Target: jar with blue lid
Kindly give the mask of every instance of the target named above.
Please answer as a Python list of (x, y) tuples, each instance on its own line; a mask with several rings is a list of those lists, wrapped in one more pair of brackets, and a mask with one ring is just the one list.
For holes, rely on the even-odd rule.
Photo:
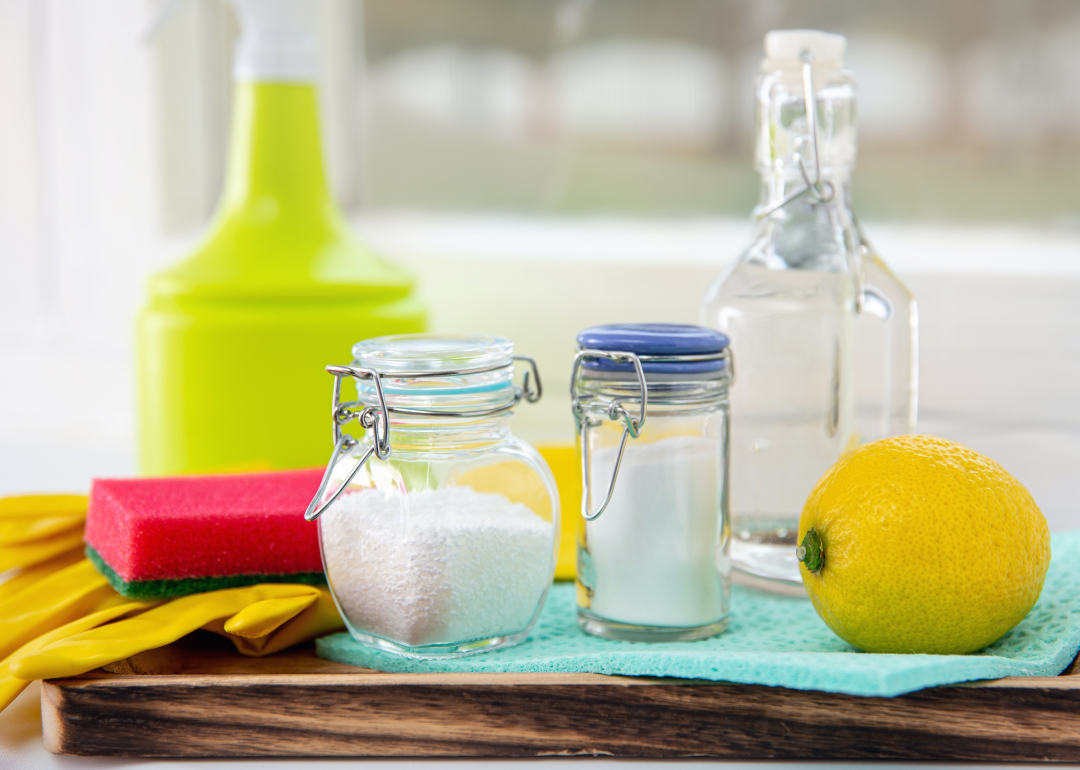
[[(334, 377), (333, 412), (334, 450), (320, 489), (305, 515), (318, 522), (324, 569), (331, 592), (351, 636), (362, 644), (416, 658), (458, 657), (523, 642), (537, 618), (554, 575), (559, 526), (559, 499), (553, 476), (536, 449), (510, 433), (511, 412), (523, 400), (535, 402), (542, 393), (538, 370), (531, 358), (514, 355), (512, 342), (496, 336), (404, 335), (369, 339), (354, 345), (352, 365), (326, 367)], [(357, 400), (342, 400), (343, 381), (355, 383)], [(342, 429), (355, 419), (366, 432), (358, 439)], [(522, 385), (515, 384), (515, 361), (526, 367)]]
[(580, 333), (571, 381), (572, 407), (579, 438), (584, 490), (578, 530), (578, 623), (584, 631), (601, 637), (633, 641), (669, 641), (699, 639), (718, 634), (727, 627), (730, 601), (728, 482), (729, 388), (733, 377), (730, 345), (725, 335), (703, 327), (665, 324), (619, 324), (589, 328)]

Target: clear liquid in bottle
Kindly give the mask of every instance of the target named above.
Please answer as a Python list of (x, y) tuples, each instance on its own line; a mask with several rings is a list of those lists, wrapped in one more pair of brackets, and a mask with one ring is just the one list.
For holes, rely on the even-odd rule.
[[(735, 375), (731, 393), (731, 477), (732, 562), (743, 582), (784, 593), (803, 591), (797, 556), (798, 522), (804, 503), (820, 477), (847, 451), (865, 439), (910, 431), (914, 425), (916, 382), (915, 353), (915, 306), (910, 294), (871, 250), (856, 223), (851, 207), (851, 174), (855, 160), (855, 81), (842, 63), (846, 42), (841, 36), (802, 30), (770, 32), (766, 37), (766, 55), (757, 87), (758, 125), (756, 164), (762, 176), (762, 193), (752, 245), (711, 286), (702, 303), (702, 322), (727, 334), (732, 342)], [(864, 403), (856, 391), (856, 341), (868, 321), (881, 341), (872, 351), (881, 354), (859, 362), (884, 384), (873, 395), (871, 430), (860, 430)]]

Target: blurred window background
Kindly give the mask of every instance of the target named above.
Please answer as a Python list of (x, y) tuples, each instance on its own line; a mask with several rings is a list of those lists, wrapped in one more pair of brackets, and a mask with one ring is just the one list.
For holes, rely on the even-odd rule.
[[(762, 56), (761, 37), (771, 28), (812, 27), (845, 33), (849, 41), (848, 64), (859, 79), (859, 163), (855, 182), (856, 206), (865, 218), (978, 222), (1000, 220), (1067, 223), (1080, 222), (1080, 88), (1080, 4), (1066, 0), (439, 0), (331, 0), (326, 40), (331, 56), (323, 98), (335, 186), (346, 205), (382, 209), (518, 212), (540, 214), (745, 215), (757, 199), (757, 178), (750, 161), (753, 126), (753, 82)], [(236, 29), (229, 13), (211, 0), (199, 0), (161, 37), (163, 76), (174, 86), (165, 91), (167, 184), (173, 198), (165, 219), (173, 232), (191, 226), (210, 213), (220, 182), (228, 119), (230, 49)], [(206, 55), (191, 61), (193, 43)]]
[[(517, 416), (526, 439), (571, 440), (567, 386), (574, 334), (587, 325), (618, 320), (695, 321), (697, 304), (710, 281), (744, 246), (759, 182), (752, 166), (753, 84), (769, 28), (809, 27), (844, 33), (850, 42), (847, 63), (860, 80), (855, 205), (880, 253), (917, 294), (922, 325), (920, 429), (969, 443), (1017, 473), (1056, 522), (1074, 521), (1080, 459), (1080, 157), (1080, 2), (1065, 0), (319, 0), (322, 61), (319, 80), (325, 155), (332, 186), (363, 239), (417, 274), (436, 330), (502, 333), (542, 363), (545, 402)], [(77, 490), (91, 474), (130, 474), (134, 455), (133, 323), (149, 273), (187, 254), (212, 214), (221, 188), (230, 119), (232, 50), (238, 30), (231, 11), (217, 0), (0, 0), (0, 457), (0, 485), (54, 484), (57, 471)], [(168, 6), (170, 21), (149, 41), (150, 22)], [(71, 451), (56, 463), (58, 442)]]

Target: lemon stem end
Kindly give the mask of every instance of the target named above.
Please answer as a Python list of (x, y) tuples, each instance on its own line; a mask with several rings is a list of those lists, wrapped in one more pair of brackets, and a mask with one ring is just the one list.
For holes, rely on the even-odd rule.
[(797, 559), (803, 563), (807, 570), (813, 573), (819, 572), (823, 565), (825, 556), (822, 540), (816, 531), (812, 527), (805, 535), (801, 544), (796, 550)]

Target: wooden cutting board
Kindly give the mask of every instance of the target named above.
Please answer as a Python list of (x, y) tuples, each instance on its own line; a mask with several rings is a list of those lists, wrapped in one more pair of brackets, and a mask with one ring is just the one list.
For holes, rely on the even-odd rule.
[(1021, 761), (1080, 761), (1080, 673), (1076, 661), (1062, 677), (1015, 678), (930, 689), (895, 698), (867, 698), (760, 686), (577, 674), (386, 674), (319, 660), (310, 647), (260, 659), (242, 658), (214, 636), (201, 634), (169, 647), (145, 653), (104, 670), (42, 684), (43, 741), (51, 752), (82, 755), (164, 757), (517, 757), (595, 755), (622, 757), (714, 757), (734, 759), (907, 759)]

